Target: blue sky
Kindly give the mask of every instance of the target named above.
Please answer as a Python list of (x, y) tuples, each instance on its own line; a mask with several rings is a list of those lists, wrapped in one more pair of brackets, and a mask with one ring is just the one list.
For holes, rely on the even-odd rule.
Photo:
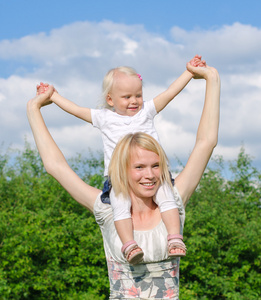
[(261, 6), (260, 0), (222, 0), (218, 1), (202, 0), (197, 1), (153, 0), (134, 0), (130, 1), (118, 0), (107, 1), (101, 0), (92, 1), (86, 0), (77, 0), (73, 1), (63, 0), (47, 0), (43, 1), (33, 0), (0, 0), (0, 39), (8, 39), (19, 38), (26, 35), (37, 33), (42, 31), (47, 32), (55, 28), (77, 21), (83, 21), (87, 20), (97, 22), (107, 19), (118, 23), (122, 23), (131, 25), (136, 24), (143, 24), (148, 31), (157, 32), (167, 36), (172, 25), (176, 25), (188, 30), (198, 27), (202, 29), (208, 29), (217, 27), (225, 24), (230, 25), (235, 22), (239, 22), (243, 24), (249, 24), (260, 28), (261, 20), (260, 16)]
[[(100, 99), (102, 78), (109, 69), (118, 65), (131, 65), (144, 77), (144, 100), (152, 98), (162, 91), (185, 70), (186, 62), (196, 54), (201, 54), (208, 64), (215, 66), (220, 73), (222, 85), (221, 94), (221, 114), (219, 142), (213, 155), (222, 155), (225, 160), (234, 160), (243, 144), (247, 153), (253, 158), (255, 166), (261, 168), (261, 120), (260, 116), (261, 106), (261, 1), (228, 1), (177, 1), (171, 0), (163, 1), (100, 1), (74, 1), (0, 0), (0, 127), (5, 129), (0, 131), (0, 143), (5, 147), (23, 148), (25, 139), (34, 144), (25, 113), (26, 101), (34, 95), (36, 84), (42, 81), (54, 84), (61, 94), (80, 105), (95, 108)], [(165, 150), (170, 159), (176, 156), (185, 162), (193, 146), (204, 95), (204, 83), (193, 79), (188, 85), (155, 120), (160, 139)], [(95, 151), (102, 150), (102, 143), (99, 131), (69, 115), (52, 105), (44, 110), (46, 120), (55, 139), (67, 157), (73, 156), (77, 152), (84, 152), (89, 148)]]

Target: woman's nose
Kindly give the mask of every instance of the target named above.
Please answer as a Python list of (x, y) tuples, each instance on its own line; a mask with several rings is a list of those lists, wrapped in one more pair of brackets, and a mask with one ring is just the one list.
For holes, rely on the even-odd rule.
[(153, 178), (154, 176), (154, 174), (152, 168), (147, 168), (146, 171), (146, 177), (149, 178)]

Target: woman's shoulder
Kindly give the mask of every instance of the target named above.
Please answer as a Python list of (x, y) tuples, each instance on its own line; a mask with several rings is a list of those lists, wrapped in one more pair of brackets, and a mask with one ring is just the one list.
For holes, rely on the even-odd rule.
[(106, 220), (106, 219), (110, 218), (111, 220), (112, 216), (112, 209), (110, 204), (103, 203), (101, 200), (101, 192), (97, 197), (95, 202), (94, 205), (93, 211), (96, 221), (98, 225), (103, 225)]
[(174, 198), (176, 202), (176, 203), (178, 206), (180, 215), (184, 214), (184, 208), (183, 201), (177, 187), (176, 186), (175, 184), (173, 188), (174, 194)]

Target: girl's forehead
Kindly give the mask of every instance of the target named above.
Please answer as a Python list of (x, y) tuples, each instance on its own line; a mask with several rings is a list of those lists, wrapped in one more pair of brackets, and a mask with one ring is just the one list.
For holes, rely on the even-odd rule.
[(111, 90), (111, 92), (119, 91), (130, 92), (142, 92), (142, 84), (138, 77), (136, 79), (136, 76), (132, 76), (124, 74), (123, 75), (118, 77), (118, 76), (114, 78)]
[(126, 79), (127, 77), (131, 77), (131, 76), (120, 71), (115, 71), (113, 75), (113, 81), (121, 80), (122, 79)]
[(113, 78), (113, 82), (114, 84), (116, 83), (120, 83), (128, 81), (128, 82), (130, 81), (134, 81), (138, 79), (138, 76), (136, 79), (136, 76), (126, 74), (121, 72), (117, 72), (114, 76)]

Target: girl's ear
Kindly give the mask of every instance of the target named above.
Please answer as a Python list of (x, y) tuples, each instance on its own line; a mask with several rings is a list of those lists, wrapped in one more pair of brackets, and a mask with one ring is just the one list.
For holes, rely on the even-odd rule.
[(108, 95), (107, 93), (106, 100), (109, 106), (113, 107), (114, 105), (111, 97), (109, 93)]

